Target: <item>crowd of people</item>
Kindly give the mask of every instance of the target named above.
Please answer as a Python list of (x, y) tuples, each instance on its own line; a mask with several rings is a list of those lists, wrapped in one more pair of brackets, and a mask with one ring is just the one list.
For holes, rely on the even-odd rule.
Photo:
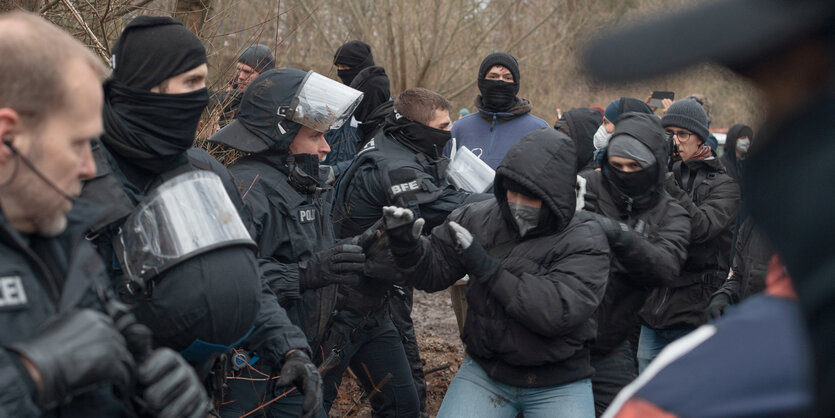
[[(583, 57), (590, 76), (606, 81), (635, 80), (709, 59), (750, 79), (763, 91), (769, 123), (757, 130), (741, 122), (730, 127), (723, 147), (711, 133), (711, 100), (699, 93), (652, 108), (648, 100), (621, 96), (602, 106), (561, 111), (553, 127), (531, 113), (531, 102), (520, 97), (521, 68), (511, 53), (491, 52), (474, 71), (480, 95), (452, 121), (450, 101), (426, 88), (410, 88), (393, 97), (384, 67), (375, 64), (371, 46), (357, 39), (339, 46), (332, 59), (341, 83), (312, 71), (278, 67), (270, 47), (254, 44), (239, 54), (234, 79), (220, 91), (210, 93), (206, 50), (198, 38), (174, 18), (141, 15), (128, 23), (113, 47), (109, 70), (78, 40), (40, 17), (22, 12), (0, 13), (0, 325), (0, 416), (327, 417), (345, 378), (356, 378), (376, 416), (428, 417), (426, 382), (412, 318), (413, 289), (435, 293), (466, 282), (459, 322), (466, 353), (437, 412), (438, 417), (515, 417), (828, 416), (835, 413), (833, 357), (832, 210), (830, 157), (835, 151), (825, 129), (835, 87), (835, 6), (810, 0), (725, 0), (620, 30), (590, 43)], [(193, 143), (200, 122), (219, 124), (209, 141), (238, 151), (242, 156), (227, 167)], [(470, 154), (481, 160), (467, 169), (489, 174), (493, 184), (479, 190), (458, 182), (448, 171)], [(697, 22), (721, 15), (717, 31), (705, 31)], [(737, 33), (732, 28), (745, 15), (755, 23)], [(662, 41), (657, 35), (659, 25), (675, 29)], [(214, 107), (218, 120), (205, 120), (206, 107)]]

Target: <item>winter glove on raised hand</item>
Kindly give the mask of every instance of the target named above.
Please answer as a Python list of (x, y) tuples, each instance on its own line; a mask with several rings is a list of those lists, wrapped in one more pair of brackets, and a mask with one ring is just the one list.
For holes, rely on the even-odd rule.
[(498, 270), (499, 264), (494, 258), (490, 257), (486, 251), (467, 229), (451, 220), (448, 224), (452, 234), (461, 252), (464, 266), (471, 279), (480, 281), (487, 280), (493, 276)]
[(10, 344), (8, 348), (30, 362), (39, 372), (39, 378), (33, 377), (39, 388), (36, 402), (46, 410), (66, 402), (75, 394), (91, 387), (105, 383), (110, 383), (126, 393), (132, 382), (132, 377), (135, 366), (133, 357), (129, 352), (124, 338), (115, 327), (111, 318), (103, 313), (89, 309), (81, 309), (62, 316), (46, 325), (38, 335), (29, 340)]
[(595, 213), (593, 214), (605, 233), (608, 243), (613, 250), (617, 251), (630, 248), (633, 242), (633, 231), (628, 225), (614, 220), (603, 215)]
[(678, 200), (680, 200), (682, 196), (686, 194), (684, 190), (677, 184), (674, 173), (668, 171), (665, 175), (664, 181), (663, 183), (665, 191), (672, 197)]
[(350, 244), (340, 244), (314, 254), (310, 259), (299, 262), (300, 282), (302, 290), (309, 289), (317, 289), (332, 284), (356, 284), (359, 280), (359, 273), (363, 272), (365, 259), (362, 247)]
[(139, 382), (145, 389), (142, 394), (142, 398), (146, 403), (146, 407), (156, 416), (163, 418), (202, 418), (206, 417), (212, 406), (203, 386), (192, 368), (179, 354), (168, 348), (158, 348), (144, 361), (137, 366), (137, 375)]
[(275, 384), (277, 386), (294, 386), (303, 394), (302, 417), (314, 417), (322, 405), (323, 399), (321, 378), (316, 367), (305, 352), (300, 350), (294, 350), (288, 354), (281, 369), (280, 377)]
[(389, 246), (399, 266), (404, 267), (409, 267), (415, 265), (420, 255), (418, 250), (421, 232), (425, 223), (423, 218), (415, 219), (413, 212), (409, 209), (393, 206), (383, 206), (383, 222), (388, 238)]
[(719, 319), (723, 315), (725, 310), (728, 306), (732, 304), (730, 296), (724, 292), (720, 292), (713, 295), (710, 300), (706, 309), (706, 314), (710, 320), (714, 320)]

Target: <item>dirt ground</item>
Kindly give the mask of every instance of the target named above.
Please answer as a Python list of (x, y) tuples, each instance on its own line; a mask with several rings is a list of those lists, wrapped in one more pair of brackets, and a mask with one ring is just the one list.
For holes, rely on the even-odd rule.
[[(415, 290), (412, 316), (415, 326), (421, 357), (424, 363), (424, 369), (427, 373), (427, 402), (430, 415), (434, 417), (437, 413), (444, 395), (450, 383), (463, 359), (463, 346), (459, 337), (457, 324), (448, 290), (430, 294)], [(369, 404), (351, 376), (347, 372), (343, 379), (339, 395), (330, 412), (330, 417), (371, 417)]]

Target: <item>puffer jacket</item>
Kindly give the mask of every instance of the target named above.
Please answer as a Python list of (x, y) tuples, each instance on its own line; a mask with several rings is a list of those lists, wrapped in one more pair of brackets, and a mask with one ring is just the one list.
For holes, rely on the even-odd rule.
[[(518, 99), (516, 105), (507, 112), (491, 112), (484, 110), (480, 103), (480, 96), (475, 100), (478, 111), (461, 119), (453, 124), (451, 132), (452, 136), (456, 141), (456, 147), (465, 146), (495, 170), (510, 148), (522, 137), (531, 131), (549, 125), (543, 120), (530, 114), (532, 107), (529, 101), (525, 99)], [(445, 146), (444, 155), (449, 156), (451, 151), (452, 141)]]
[[(663, 129), (656, 116), (634, 113), (621, 116), (613, 136), (628, 135), (638, 140), (653, 152), (658, 170), (657, 183), (641, 198), (637, 198), (629, 204), (628, 197), (610, 183), (600, 170), (587, 173), (586, 209), (598, 213), (627, 225), (630, 245), (613, 247), (614, 256), (605, 296), (596, 314), (598, 325), (598, 336), (591, 348), (594, 355), (605, 355), (622, 343), (639, 322), (638, 313), (653, 288), (674, 283), (686, 258), (690, 235), (690, 221), (688, 213), (671, 197), (664, 191), (663, 183), (668, 151)], [(608, 157), (604, 149), (602, 161), (607, 165)]]
[[(403, 272), (416, 288), (432, 292), (444, 289), (468, 272), (461, 260), (462, 256), (447, 222), (454, 221), (467, 228), (485, 249), (501, 266), (489, 277), (470, 277), (466, 292), (468, 303), (467, 320), (461, 336), (467, 348), (467, 353), (480, 364), (492, 379), (515, 387), (543, 387), (567, 383), (591, 376), (593, 370), (589, 363), (589, 344), (596, 332), (593, 315), (604, 294), (609, 272), (610, 258), (608, 244), (601, 228), (589, 213), (575, 211), (575, 154), (572, 140), (548, 126), (529, 133), (510, 149), (497, 171), (494, 198), (464, 206), (456, 210), (427, 237), (422, 238), (418, 261)], [(505, 180), (518, 183), (541, 200), (551, 213), (549, 222), (542, 222), (522, 238), (507, 208)]]
[(654, 289), (640, 313), (641, 319), (649, 326), (656, 329), (681, 328), (695, 328), (707, 322), (705, 309), (711, 296), (721, 285), (728, 275), (733, 231), (740, 202), (740, 190), (738, 184), (728, 175), (718, 159), (712, 157), (702, 160), (677, 161), (673, 166), (671, 174), (667, 176), (665, 188), (689, 214), (691, 219), (691, 243), (688, 249), (688, 257), (683, 266), (680, 276), (672, 286)]

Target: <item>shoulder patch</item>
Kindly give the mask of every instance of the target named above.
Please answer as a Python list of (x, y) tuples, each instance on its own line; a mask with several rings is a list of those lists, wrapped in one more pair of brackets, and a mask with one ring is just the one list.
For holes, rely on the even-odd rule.
[(9, 308), (26, 305), (28, 301), (26, 293), (20, 276), (8, 276), (4, 277), (0, 277), (0, 308)]
[(372, 138), (357, 154), (358, 156), (368, 151), (376, 149), (375, 140)]

